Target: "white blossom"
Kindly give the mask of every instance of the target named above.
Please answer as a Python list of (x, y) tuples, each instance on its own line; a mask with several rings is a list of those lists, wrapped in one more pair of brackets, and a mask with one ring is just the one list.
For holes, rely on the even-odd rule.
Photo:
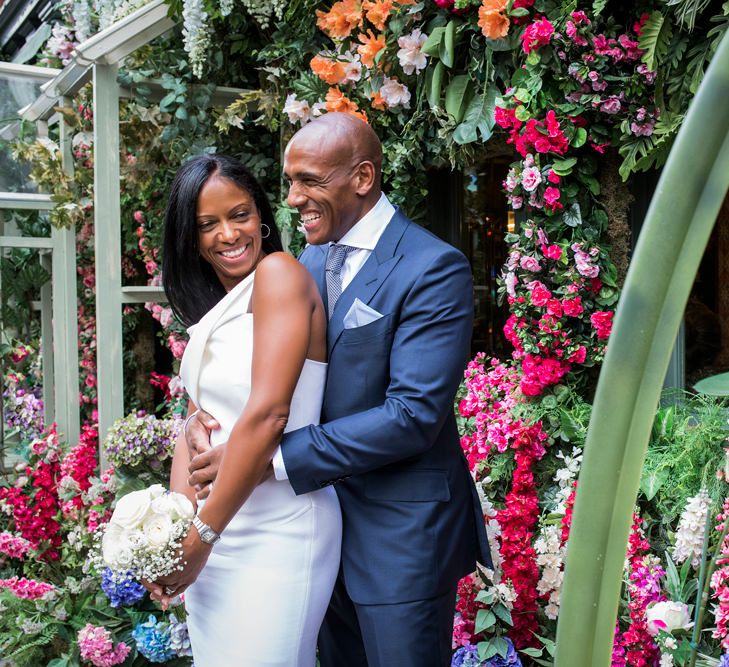
[(270, 26), (271, 20), (274, 16), (279, 20), (283, 17), (284, 11), (288, 3), (287, 0), (242, 0), (244, 6), (253, 19), (264, 29)]
[(401, 106), (406, 109), (410, 107), (410, 101), (411, 95), (409, 90), (406, 86), (391, 78), (385, 77), (384, 82), (380, 88), (379, 92), (386, 106), (390, 108)]
[(404, 72), (409, 75), (419, 72), (427, 66), (427, 59), (426, 55), (422, 53), (422, 48), (428, 37), (427, 34), (422, 33), (420, 29), (416, 28), (410, 34), (402, 36), (398, 38), (398, 44), (400, 48), (397, 53), (397, 56)]
[(698, 568), (703, 547), (704, 534), (710, 507), (710, 499), (706, 489), (702, 488), (698, 494), (689, 499), (681, 515), (676, 534), (676, 541), (672, 551), (673, 560), (678, 564), (682, 563), (689, 559), (694, 568)]
[(184, 0), (183, 7), (183, 29), (184, 47), (189, 56), (190, 62), (193, 72), (199, 79), (202, 75), (204, 65), (207, 60), (207, 55), (209, 47), (209, 33), (208, 16), (203, 5), (203, 0)]
[(362, 70), (362, 66), (359, 54), (346, 51), (341, 57), (345, 62), (345, 77), (342, 82), (344, 84), (348, 84), (357, 82), (361, 80)]
[(545, 613), (549, 619), (556, 619), (559, 611), (561, 588), (564, 575), (563, 568), (563, 562), (566, 548), (561, 544), (561, 526), (552, 524), (543, 526), (535, 543), (534, 548), (537, 554), (536, 564), (541, 569), (541, 576), (536, 588), (541, 595), (548, 596), (548, 604), (545, 608)]
[(294, 92), (287, 96), (284, 106), (283, 112), (287, 114), (290, 122), (294, 124), (298, 122), (303, 125), (321, 114), (325, 106), (325, 102), (319, 101), (312, 106), (305, 100), (299, 100)]
[(71, 7), (71, 15), (74, 25), (74, 31), (77, 42), (82, 43), (92, 35), (91, 16), (88, 0), (74, 0)]

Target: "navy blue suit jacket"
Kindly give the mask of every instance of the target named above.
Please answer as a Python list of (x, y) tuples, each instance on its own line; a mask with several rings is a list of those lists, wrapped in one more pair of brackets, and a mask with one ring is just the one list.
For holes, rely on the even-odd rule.
[[(321, 425), (304, 427), (283, 436), (282, 453), (290, 483), (298, 495), (335, 483), (343, 514), (342, 565), (345, 585), (352, 600), (360, 604), (397, 603), (431, 598), (451, 590), (459, 578), (475, 569), (475, 561), (492, 565), (480, 505), (459, 441), (452, 403), (470, 352), (473, 312), (472, 270), (463, 254), (414, 223), (397, 210), (369, 258), (339, 298), (328, 327), (329, 362)], [(314, 276), (326, 304), (325, 260), (328, 246), (308, 246), (299, 259)], [(357, 297), (384, 317), (359, 328), (344, 329), (343, 318)]]

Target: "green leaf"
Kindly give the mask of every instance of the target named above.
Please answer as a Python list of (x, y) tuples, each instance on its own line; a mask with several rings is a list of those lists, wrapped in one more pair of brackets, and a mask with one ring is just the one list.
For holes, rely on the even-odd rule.
[(432, 110), (440, 106), (442, 86), (443, 74), (445, 69), (443, 63), (439, 61), (434, 67), (429, 68), (428, 73), (430, 76), (429, 86), (427, 77), (426, 79), (427, 100)]
[(446, 90), (445, 99), (445, 106), (447, 113), (451, 115), (457, 123), (461, 123), (472, 93), (472, 86), (469, 75), (464, 74), (454, 76)]
[(455, 142), (461, 145), (477, 141), (479, 132), (484, 143), (491, 137), (494, 124), (494, 113), (497, 90), (495, 86), (491, 86), (481, 95), (473, 98), (467, 108), (462, 122), (455, 130), (453, 136)]
[(456, 24), (455, 20), (451, 20), (446, 26), (443, 39), (440, 45), (439, 52), (440, 59), (446, 67), (450, 68), (454, 65), (455, 42), (455, 28)]
[(665, 57), (668, 51), (672, 35), (672, 27), (671, 22), (666, 20), (665, 16), (661, 12), (656, 10), (650, 13), (649, 17), (642, 29), (639, 39), (639, 47), (645, 51), (642, 56), (642, 60), (650, 70), (655, 71), (659, 61)]
[(497, 648), (492, 640), (487, 642), (479, 642), (477, 646), (478, 646), (478, 651), (479, 659), (483, 661), (489, 659), (497, 654)]
[(572, 169), (577, 162), (577, 158), (571, 158), (567, 159), (561, 160), (556, 160), (552, 165), (552, 170), (557, 174), (561, 176), (565, 176), (571, 173)]
[(560, 410), (560, 429), (570, 442), (575, 439), (583, 432), (580, 425), (567, 410)]
[(723, 374), (713, 375), (698, 382), (694, 385), (694, 389), (699, 393), (712, 396), (729, 396), (729, 373), (721, 373)]
[(421, 48), (421, 52), (430, 56), (438, 56), (440, 51), (440, 46), (445, 34), (445, 27), (438, 27), (434, 28)]
[(475, 621), (475, 632), (479, 633), (492, 627), (496, 622), (496, 615), (490, 610), (484, 609), (480, 609), (477, 613)]
[(585, 128), (579, 127), (577, 130), (573, 139), (571, 143), (573, 148), (578, 148), (584, 145), (587, 139), (587, 132)]
[(495, 597), (495, 593), (486, 589), (482, 589), (476, 596), (476, 601), (489, 605), (492, 604)]
[(563, 215), (563, 219), (564, 223), (570, 227), (576, 227), (581, 225), (582, 223), (581, 211), (578, 203), (574, 202), (568, 209), (566, 209)]
[(512, 616), (509, 610), (502, 604), (497, 604), (492, 607), (492, 610), (497, 617), (502, 621), (511, 627), (513, 625), (513, 621)]
[(599, 15), (603, 10), (607, 4), (608, 0), (594, 0), (592, 10), (595, 16)]
[(497, 654), (502, 657), (506, 657), (509, 649), (509, 645), (507, 641), (502, 637), (494, 637), (491, 644), (495, 645)]
[(526, 648), (522, 649), (521, 648), (519, 652), (530, 657), (534, 657), (536, 658), (541, 657), (544, 651), (541, 649), (530, 647)]
[(643, 493), (648, 501), (652, 500), (668, 478), (670, 472), (669, 468), (660, 469), (647, 472), (644, 472), (640, 484), (640, 489)]
[(527, 8), (523, 7), (513, 8), (509, 13), (509, 15), (513, 17), (520, 17), (527, 16), (529, 15), (529, 11)]
[(176, 98), (176, 94), (172, 91), (163, 97), (159, 104), (160, 111), (164, 112), (168, 111), (168, 107), (174, 102)]
[(174, 116), (179, 119), (183, 120), (187, 119), (188, 115), (186, 110), (184, 106), (179, 106), (176, 110)]

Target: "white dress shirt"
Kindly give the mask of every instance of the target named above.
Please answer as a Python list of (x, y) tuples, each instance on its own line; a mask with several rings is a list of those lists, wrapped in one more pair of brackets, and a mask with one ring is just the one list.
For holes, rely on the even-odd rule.
[[(341, 271), (342, 290), (347, 288), (372, 253), (387, 225), (395, 213), (395, 209), (383, 192), (378, 201), (337, 243), (355, 248), (346, 255)], [(276, 450), (272, 461), (274, 469), (275, 478), (280, 481), (288, 479), (280, 446)]]

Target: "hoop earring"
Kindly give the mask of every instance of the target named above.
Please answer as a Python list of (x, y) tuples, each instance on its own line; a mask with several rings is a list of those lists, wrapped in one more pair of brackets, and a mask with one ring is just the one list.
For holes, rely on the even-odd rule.
[[(265, 239), (269, 237), (271, 232), (270, 228), (266, 223), (262, 223), (261, 226), (262, 234), (261, 239)], [(263, 232), (265, 227), (265, 236)]]

